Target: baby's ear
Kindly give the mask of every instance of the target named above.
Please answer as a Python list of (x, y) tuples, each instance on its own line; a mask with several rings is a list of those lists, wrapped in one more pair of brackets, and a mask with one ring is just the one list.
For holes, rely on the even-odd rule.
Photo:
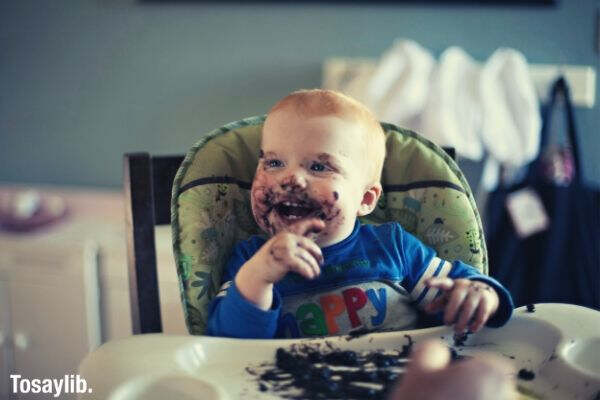
[(382, 193), (382, 187), (379, 181), (366, 188), (362, 199), (361, 204), (357, 213), (358, 216), (364, 216), (369, 214), (373, 211), (376, 206), (379, 199)]

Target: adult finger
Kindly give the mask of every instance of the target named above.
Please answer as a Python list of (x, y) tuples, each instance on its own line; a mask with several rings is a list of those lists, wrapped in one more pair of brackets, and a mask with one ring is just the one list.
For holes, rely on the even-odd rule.
[(313, 240), (303, 237), (297, 237), (297, 245), (302, 248), (308, 251), (317, 261), (319, 265), (323, 265), (324, 261), (324, 256), (323, 258), (322, 252), (320, 248)]
[[(514, 370), (508, 362), (493, 354), (481, 354), (471, 359), (457, 363), (449, 364), (449, 355), (448, 350), (442, 343), (427, 344), (427, 351), (422, 353), (416, 348), (411, 361), (402, 379), (392, 392), (389, 400), (417, 399), (422, 400), (466, 399), (470, 400), (509, 399), (514, 400)], [(436, 354), (447, 358), (447, 361), (435, 359)]]
[(443, 343), (438, 340), (427, 340), (427, 341), (416, 344), (411, 355), (411, 360), (401, 380), (397, 381), (395, 386), (387, 400), (403, 400), (407, 399), (418, 400), (443, 400), (447, 399), (446, 392), (447, 381), (440, 382), (439, 378), (443, 378), (450, 362), (450, 354), (448, 348)]
[[(477, 399), (490, 399), (515, 400), (519, 398), (517, 394), (515, 380), (516, 372), (513, 364), (509, 362), (505, 359), (493, 353), (476, 353), (472, 359), (459, 363), (455, 363), (456, 375), (456, 379), (461, 386), (466, 385), (474, 386), (474, 382), (477, 382), (471, 397)], [(448, 397), (451, 398), (461, 398), (459, 397)]]
[(411, 356), (411, 362), (408, 369), (413, 373), (427, 373), (443, 369), (450, 363), (450, 353), (447, 346), (438, 340), (427, 340), (427, 341), (417, 344)]

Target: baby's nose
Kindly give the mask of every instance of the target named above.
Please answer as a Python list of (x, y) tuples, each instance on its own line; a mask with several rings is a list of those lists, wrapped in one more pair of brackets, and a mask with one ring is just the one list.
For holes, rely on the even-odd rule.
[(295, 173), (287, 176), (282, 179), (280, 183), (281, 188), (285, 191), (292, 191), (306, 188), (307, 184), (305, 177), (304, 177), (299, 174)]

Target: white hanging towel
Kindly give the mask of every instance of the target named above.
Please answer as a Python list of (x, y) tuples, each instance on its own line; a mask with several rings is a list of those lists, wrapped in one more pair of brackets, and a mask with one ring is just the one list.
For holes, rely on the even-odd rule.
[(467, 54), (462, 48), (453, 46), (445, 50), (440, 57), (439, 63), (433, 71), (428, 100), (421, 116), (419, 132), (424, 136), (441, 146), (449, 146), (454, 147), (458, 154), (466, 158), (478, 161), (483, 157), (483, 146), (479, 134), (482, 123), (482, 109), (479, 96), (479, 83), (480, 65)]
[(431, 73), (436, 61), (429, 51), (414, 41), (405, 39), (399, 39), (394, 42), (393, 46), (384, 53), (378, 63), (365, 89), (364, 101), (376, 114), (382, 121), (391, 122), (405, 127), (408, 121), (420, 113), (424, 106), (428, 95)]
[(501, 164), (512, 170), (521, 167), (535, 158), (539, 150), (541, 122), (539, 103), (535, 89), (529, 73), (527, 62), (524, 56), (516, 50), (507, 48), (500, 48), (493, 53), (482, 68), (480, 79), (480, 93), (483, 110), (483, 121), (481, 133), (482, 140), (491, 157)]

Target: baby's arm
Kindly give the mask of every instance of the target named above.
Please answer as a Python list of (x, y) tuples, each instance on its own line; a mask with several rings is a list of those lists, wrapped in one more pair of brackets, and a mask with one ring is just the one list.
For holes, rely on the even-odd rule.
[(396, 232), (400, 258), (404, 266), (405, 284), (415, 304), (419, 308), (432, 313), (444, 310), (444, 322), (448, 324), (455, 324), (455, 331), (462, 332), (467, 326), (473, 330), (479, 330), (484, 325), (492, 327), (498, 327), (504, 325), (510, 317), (514, 306), (509, 292), (496, 280), (480, 273), (477, 269), (460, 261), (449, 262), (438, 258), (435, 250), (425, 245), (414, 236), (398, 228)]
[(247, 261), (240, 269), (234, 279), (236, 285), (241, 295), (247, 300), (263, 310), (267, 310), (271, 308), (273, 301), (273, 284), (279, 281), (289, 272), (295, 272), (310, 280), (320, 275), (320, 266), (323, 262), (323, 257), (320, 248), (308, 237), (324, 228), (324, 221), (317, 219), (304, 220), (291, 226), (289, 232), (280, 232), (267, 241), (254, 256)]
[(485, 282), (467, 279), (452, 279), (447, 277), (439, 278), (436, 277), (428, 279), (425, 283), (430, 289), (436, 288), (444, 292), (425, 306), (424, 310), (429, 313), (436, 313), (444, 310), (444, 323), (448, 325), (455, 323), (455, 331), (458, 333), (463, 333), (467, 327), (472, 332), (476, 332), (480, 330), (488, 320), (497, 311), (499, 304), (499, 297), (495, 290)]
[[(224, 275), (224, 281), (221, 289), (211, 304), (206, 331), (206, 335), (245, 338), (272, 338), (277, 330), (277, 321), (280, 310), (280, 299), (273, 287), (273, 283), (280, 279), (289, 271), (301, 268), (301, 275), (318, 274), (319, 270), (312, 267), (290, 263), (287, 269), (279, 264), (269, 265), (270, 248), (275, 244), (274, 248), (279, 248), (280, 240), (275, 237), (261, 245), (255, 240), (240, 244), (235, 248)], [(315, 255), (310, 257), (323, 261), (319, 247), (307, 237), (313, 232), (322, 228), (322, 222), (297, 224), (293, 226), (294, 232), (302, 232), (304, 236), (295, 234), (298, 240), (293, 243), (309, 241), (313, 244), (308, 244)], [(272, 256), (279, 256), (288, 261), (290, 252), (281, 250), (274, 251)], [(286, 238), (289, 234), (281, 234), (280, 239)], [(298, 250), (294, 254), (305, 254)], [(282, 247), (287, 250), (287, 245)]]

